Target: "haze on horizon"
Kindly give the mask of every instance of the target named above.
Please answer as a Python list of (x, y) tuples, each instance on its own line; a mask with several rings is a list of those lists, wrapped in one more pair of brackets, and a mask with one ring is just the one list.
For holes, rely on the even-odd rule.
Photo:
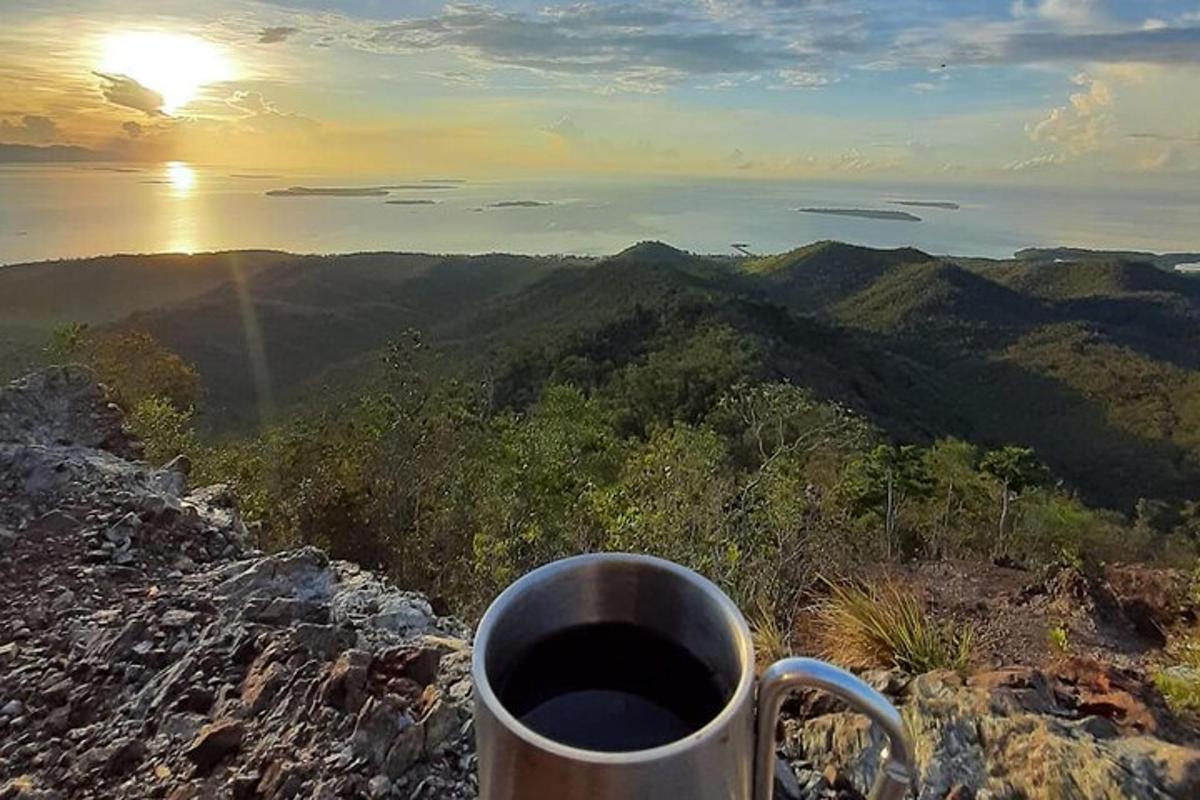
[(1175, 0), (982, 0), (965, 4), (906, 0), (652, 0), (643, 3), (514, 1), (485, 4), (359, 0), (215, 0), (205, 5), (169, 0), (143, 10), (115, 0), (50, 0), (0, 11), (0, 144), (0, 159), (64, 159), (60, 145), (75, 146), (69, 157), (121, 161), (179, 161), (316, 172), (483, 176), (590, 174), (1041, 181), (1116, 183), (1133, 179), (1167, 187), (1197, 174), (1200, 164), (1200, 3)]

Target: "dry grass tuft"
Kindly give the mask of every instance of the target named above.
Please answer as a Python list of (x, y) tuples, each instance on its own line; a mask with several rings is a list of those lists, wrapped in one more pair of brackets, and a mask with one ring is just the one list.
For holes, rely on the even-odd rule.
[(781, 624), (769, 605), (760, 599), (757, 603), (750, 624), (757, 668), (760, 671), (779, 659), (793, 655), (790, 630), (790, 626)]
[(897, 667), (913, 675), (938, 669), (965, 670), (971, 663), (976, 641), (975, 631), (968, 626), (934, 620), (917, 593), (891, 580), (838, 584), (823, 579), (830, 591), (830, 597), (818, 610), (818, 635), (823, 657), (850, 668)]

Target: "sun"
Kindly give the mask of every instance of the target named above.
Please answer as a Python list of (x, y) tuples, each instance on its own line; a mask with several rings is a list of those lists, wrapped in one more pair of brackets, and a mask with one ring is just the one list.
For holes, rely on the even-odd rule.
[(128, 77), (163, 97), (162, 112), (172, 115), (193, 100), (204, 86), (217, 82), (231, 80), (234, 76), (233, 64), (217, 45), (193, 35), (148, 31), (111, 34), (104, 39), (100, 72)]

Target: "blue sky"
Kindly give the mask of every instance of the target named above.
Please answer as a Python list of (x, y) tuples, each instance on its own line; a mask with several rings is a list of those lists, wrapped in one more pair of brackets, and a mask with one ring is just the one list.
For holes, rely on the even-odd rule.
[[(490, 4), (353, 0), (215, 0), (206, 2), (50, 1), (5, 11), (0, 33), (0, 142), (81, 145), (126, 158), (223, 158), (348, 170), (378, 165), (460, 166), (483, 174), (534, 171), (911, 177), (1092, 180), (1132, 174), (1163, 181), (1186, 179), (1200, 167), (1200, 3), (1175, 0), (962, 0), (661, 0), (587, 3), (509, 2)], [(98, 69), (115, 38), (128, 31), (203, 40), (226, 66), (203, 72), (159, 54), (118, 60), (137, 75), (114, 75)], [(174, 68), (199, 86), (176, 104), (156, 101), (155, 83)], [(155, 54), (187, 48), (151, 48)]]

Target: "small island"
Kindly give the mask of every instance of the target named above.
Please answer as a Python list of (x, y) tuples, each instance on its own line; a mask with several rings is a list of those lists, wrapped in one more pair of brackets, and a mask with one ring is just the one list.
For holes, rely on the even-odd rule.
[(513, 201), (502, 201), (489, 204), (488, 208), (531, 208), (551, 206), (552, 203), (543, 201), (523, 200), (515, 200)]
[(229, 177), (240, 179), (279, 179), (280, 175), (273, 174), (235, 173), (231, 173)]
[(891, 204), (904, 206), (956, 210), (960, 209), (960, 205), (956, 202), (948, 201), (932, 201), (910, 200), (890, 200)]
[(921, 218), (910, 213), (902, 211), (865, 209), (819, 208), (799, 208), (795, 210), (805, 213), (844, 216), (879, 220), (896, 221), (921, 222)]
[(294, 186), (286, 189), (268, 190), (265, 195), (273, 197), (376, 197), (389, 195), (387, 189), (383, 187), (314, 187)]
[(427, 199), (393, 199), (384, 201), (387, 204), (405, 206), (425, 206), (438, 204), (439, 201)]

